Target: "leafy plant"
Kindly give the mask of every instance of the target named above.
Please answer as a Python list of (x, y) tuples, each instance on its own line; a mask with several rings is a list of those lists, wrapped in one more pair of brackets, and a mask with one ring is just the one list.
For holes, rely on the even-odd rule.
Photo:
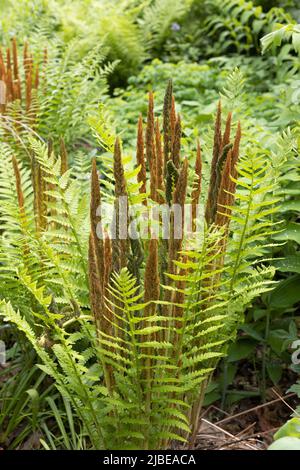
[(274, 436), (274, 442), (269, 448), (269, 450), (300, 450), (300, 419), (296, 417), (290, 420), (284, 425), (280, 429)]
[[(4, 210), (2, 248), (2, 316), (24, 334), (43, 363), (38, 367), (52, 378), (63, 399), (71, 405), (80, 425), (82, 438), (91, 448), (167, 448), (172, 440), (194, 440), (198, 429), (198, 420), (207, 386), (220, 358), (226, 354), (229, 343), (234, 340), (246, 306), (254, 297), (272, 288), (273, 268), (263, 265), (266, 241), (274, 232), (271, 216), (276, 210), (277, 199), (273, 195), (277, 184), (271, 163), (266, 155), (251, 146), (239, 159), (241, 128), (238, 122), (236, 134), (231, 143), (231, 112), (227, 117), (223, 134), (221, 107), (219, 103), (215, 126), (210, 182), (202, 177), (201, 148), (198, 143), (194, 164), (196, 176), (191, 179), (188, 160), (180, 158), (181, 120), (177, 112), (170, 82), (165, 93), (162, 126), (154, 117), (153, 96), (150, 92), (145, 135), (140, 117), (137, 140), (137, 166), (134, 170), (132, 159), (121, 155), (120, 139), (115, 140), (113, 158), (104, 160), (106, 179), (102, 181), (101, 196), (95, 159), (92, 166), (90, 215), (90, 231), (88, 223), (87, 191), (79, 191), (81, 177), (66, 169), (64, 151), (59, 158), (39, 141), (31, 139), (33, 188), (30, 182), (30, 172), (14, 159), (4, 158), (1, 183)], [(130, 206), (140, 203), (138, 231), (145, 231), (142, 214), (146, 208), (177, 204), (183, 209), (189, 200), (192, 207), (192, 241), (184, 231), (178, 239), (175, 235), (174, 215), (170, 214), (170, 239), (153, 238), (124, 239), (117, 230), (111, 241), (106, 233), (105, 220), (96, 212), (101, 200), (114, 202), (116, 222), (121, 217), (119, 196), (128, 196)], [(14, 175), (16, 190), (10, 185)], [(204, 210), (198, 212), (199, 199)], [(63, 425), (58, 423), (63, 434)]]
[(12, 135), (11, 144), (26, 147), (26, 136), (29, 134), (48, 139), (51, 129), (51, 137), (57, 142), (60, 138), (64, 138), (64, 144), (68, 146), (76, 144), (72, 139), (76, 134), (76, 143), (87, 135), (87, 126), (86, 121), (88, 114), (97, 108), (99, 97), (106, 92), (106, 78), (113, 70), (115, 64), (108, 64), (102, 67), (99, 65), (104, 61), (105, 53), (101, 45), (95, 47), (79, 62), (73, 58), (74, 43), (70, 43), (66, 48), (56, 45), (49, 48), (39, 49), (34, 59), (26, 41), (24, 45), (22, 59), (18, 50), (16, 39), (12, 39), (12, 49), (7, 48), (6, 59), (1, 51), (0, 62), (0, 76), (2, 81), (1, 114), (2, 126)]
[(290, 24), (283, 26), (278, 24), (276, 30), (268, 34), (261, 39), (262, 47), (262, 51), (264, 52), (272, 46), (277, 47), (281, 46), (283, 40), (287, 40), (291, 39), (294, 50), (298, 53), (300, 53), (300, 25)]
[(260, 45), (259, 40), (265, 34), (271, 32), (274, 23), (289, 24), (294, 22), (293, 17), (282, 8), (274, 7), (264, 12), (262, 6), (247, 0), (226, 0), (222, 2), (218, 0), (206, 0), (204, 1), (195, 1), (181, 27), (175, 30), (165, 46), (166, 52), (174, 58), (183, 57), (190, 60), (197, 60), (204, 57), (214, 57), (236, 53), (246, 55), (254, 55), (259, 51)]

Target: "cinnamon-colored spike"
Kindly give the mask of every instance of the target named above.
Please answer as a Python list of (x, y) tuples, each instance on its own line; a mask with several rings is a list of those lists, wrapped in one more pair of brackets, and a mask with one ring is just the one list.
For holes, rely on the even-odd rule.
[(174, 95), (172, 95), (172, 99), (170, 117), (170, 122), (171, 140), (171, 148), (173, 148), (175, 135), (175, 128), (177, 119), (176, 112), (175, 99)]
[[(156, 169), (157, 173), (156, 174), (157, 186), (158, 190), (163, 191), (164, 189), (164, 164), (162, 146), (160, 128), (159, 124), (159, 120), (157, 117), (155, 125), (155, 140), (156, 160), (156, 164), (157, 168)], [(161, 204), (165, 201), (161, 193), (158, 193), (157, 196), (158, 202)]]
[(172, 104), (173, 88), (172, 82), (171, 78), (168, 82), (166, 90), (164, 99), (163, 116), (163, 131), (164, 153), (164, 174), (166, 173), (166, 169), (167, 163), (170, 157), (171, 147), (171, 132), (170, 117)]
[(39, 85), (39, 67), (37, 63), (35, 72), (34, 87), (36, 89), (38, 89)]
[(11, 59), (11, 55), (10, 50), (11, 49), (7, 48), (6, 55), (7, 64), (7, 68), (11, 68), (10, 69), (12, 68)]
[(117, 137), (115, 141), (114, 150), (114, 168), (115, 190), (115, 196), (119, 196), (126, 195), (126, 183), (124, 174), (124, 170), (122, 160), (121, 150), (120, 139)]
[(230, 143), (231, 125), (232, 118), (232, 114), (233, 113), (229, 112), (227, 117), (224, 134), (223, 133), (222, 146), (224, 147)]
[[(180, 250), (182, 249), (182, 245), (184, 228), (184, 206), (186, 197), (188, 174), (188, 161), (186, 157), (183, 162), (182, 166), (176, 186), (173, 195), (173, 204), (176, 209), (177, 220), (175, 220), (175, 216), (174, 211), (171, 212), (170, 229), (170, 233), (168, 257), (168, 273), (172, 274), (176, 274), (176, 266), (174, 261), (178, 259), (180, 255)], [(165, 300), (170, 302), (171, 298), (171, 293), (168, 289), (165, 293)], [(181, 213), (179, 213), (179, 208), (176, 206), (180, 206), (181, 210)], [(178, 220), (178, 216), (180, 216), (180, 220)]]
[(7, 73), (6, 92), (6, 96), (7, 102), (9, 102), (13, 101), (14, 95), (13, 83), (12, 76), (12, 72), (11, 68), (9, 68), (7, 69)]
[(68, 169), (68, 155), (65, 144), (64, 140), (61, 136), (60, 143), (60, 148), (61, 166), (61, 175), (63, 175)]
[(50, 135), (48, 138), (47, 147), (47, 153), (48, 159), (50, 159), (52, 155), (53, 151), (53, 139)]
[(25, 40), (23, 52), (23, 56), (24, 68), (26, 68), (26, 64), (28, 56), (28, 42), (26, 41)]
[(29, 111), (31, 106), (32, 96), (32, 80), (31, 71), (29, 71), (26, 78), (26, 111)]
[(3, 56), (2, 50), (0, 47), (0, 79), (4, 81), (5, 81), (6, 73), (6, 68)]
[(230, 212), (229, 208), (223, 206), (228, 206), (230, 203), (230, 194), (227, 192), (230, 191), (231, 182), (230, 178), (232, 159), (232, 149), (228, 153), (225, 164), (223, 169), (220, 187), (218, 195), (217, 205), (216, 222), (217, 225), (220, 226), (226, 225), (228, 221), (228, 216)]
[(105, 286), (109, 285), (108, 284), (112, 269), (112, 250), (111, 241), (108, 233), (105, 229), (104, 234), (104, 276)]
[(103, 235), (101, 223), (101, 217), (98, 212), (101, 201), (100, 185), (95, 157), (92, 162), (91, 183), (90, 216), (90, 220), (91, 228), (89, 246), (89, 268), (90, 290), (90, 297), (92, 309), (96, 322), (98, 328), (102, 330), (103, 326), (103, 293), (104, 289), (103, 285), (104, 281), (104, 252)]
[(148, 101), (147, 124), (146, 129), (146, 157), (149, 168), (151, 171), (151, 166), (153, 162), (154, 155), (154, 101), (153, 94), (151, 91), (149, 92)]
[(20, 77), (18, 77), (17, 84), (18, 95), (17, 97), (21, 102), (22, 98), (21, 83)]
[(146, 156), (150, 171), (150, 195), (151, 199), (155, 201), (157, 199), (157, 195), (156, 191), (157, 187), (157, 170), (156, 157), (155, 146), (154, 123), (154, 104), (153, 93), (149, 91), (149, 97), (147, 118), (146, 137)]
[[(232, 151), (231, 173), (231, 175), (235, 180), (237, 177), (237, 170), (236, 168), (239, 156), (239, 152), (241, 137), (241, 126), (240, 122), (238, 122), (236, 134)], [(230, 192), (234, 193), (235, 192), (236, 184), (234, 181), (231, 181), (230, 188)]]
[[(158, 263), (158, 240), (154, 238), (151, 238), (149, 244), (149, 253), (146, 264), (145, 270), (144, 291), (144, 301), (149, 302), (158, 300), (160, 295), (160, 283)], [(145, 310), (147, 315), (153, 314), (156, 308), (155, 304), (149, 304)]]
[(13, 38), (12, 41), (13, 59), (14, 77), (15, 80), (17, 80), (19, 76), (18, 63), (17, 45), (16, 38)]
[(46, 64), (47, 64), (48, 60), (48, 50), (46, 46), (44, 49), (43, 59), (43, 63)]
[[(128, 240), (125, 235), (125, 234), (121, 236), (120, 229), (128, 229), (128, 207), (126, 214), (120, 212), (127, 209), (120, 205), (121, 196), (127, 197), (126, 183), (122, 159), (120, 141), (117, 136), (115, 143), (114, 150), (114, 168), (115, 190), (115, 216), (116, 232), (115, 237), (113, 240), (113, 270), (118, 271), (122, 268), (127, 266), (128, 258)], [(120, 221), (125, 219), (126, 227), (120, 227)]]
[(176, 168), (179, 168), (180, 164), (180, 159), (181, 139), (182, 132), (181, 125), (181, 119), (179, 114), (178, 116), (175, 124), (174, 135), (172, 152), (172, 156), (173, 162)]
[(195, 176), (193, 184), (193, 188), (191, 196), (192, 200), (192, 223), (193, 231), (197, 230), (196, 229), (197, 206), (198, 206), (201, 193), (202, 183), (202, 165), (201, 148), (199, 140), (198, 139), (197, 146), (197, 150), (195, 166)]
[(209, 226), (213, 221), (213, 212), (214, 212), (217, 199), (218, 188), (216, 188), (217, 170), (217, 165), (220, 155), (222, 147), (222, 135), (221, 130), (222, 110), (221, 101), (219, 101), (218, 105), (216, 118), (215, 123), (214, 140), (213, 153), (211, 165), (211, 169), (210, 180), (207, 198), (205, 213), (205, 220)]
[[(141, 194), (145, 194), (147, 190), (146, 187), (146, 168), (144, 151), (144, 147), (143, 124), (142, 117), (140, 114), (138, 122), (137, 138), (136, 157), (137, 165), (141, 167), (140, 168), (137, 178), (138, 182), (141, 183), (140, 188), (139, 186), (139, 191)], [(147, 203), (146, 199), (142, 202), (146, 205)]]
[[(92, 161), (91, 182), (91, 189), (90, 212), (90, 217), (91, 229), (93, 233), (97, 239), (97, 234), (99, 235), (100, 230), (100, 240), (102, 240), (103, 236), (101, 222), (101, 218), (98, 214), (98, 212), (101, 202), (100, 184), (98, 174), (96, 160), (94, 157)], [(103, 274), (104, 270), (102, 268), (101, 273)], [(104, 259), (101, 260), (101, 264)]]

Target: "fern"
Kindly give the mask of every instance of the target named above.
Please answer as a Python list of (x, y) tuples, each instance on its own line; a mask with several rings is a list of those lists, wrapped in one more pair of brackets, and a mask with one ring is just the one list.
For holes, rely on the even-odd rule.
[[(172, 211), (170, 217), (170, 239), (141, 238), (129, 242), (117, 233), (111, 241), (105, 233), (105, 222), (96, 211), (102, 199), (118, 208), (118, 197), (127, 195), (130, 208), (139, 203), (137, 232), (145, 231), (144, 215), (147, 207), (156, 208), (163, 202), (177, 204), (184, 210), (187, 200), (191, 200), (195, 210), (200, 197), (202, 177), (201, 146), (197, 146), (195, 176), (188, 173), (188, 159), (182, 160), (180, 153), (181, 125), (169, 81), (165, 97), (162, 125), (164, 132), (162, 137), (159, 124), (154, 119), (153, 96), (150, 92), (145, 139), (140, 118), (137, 141), (137, 166), (130, 154), (123, 155), (119, 138), (112, 144), (112, 132), (103, 132), (103, 122), (96, 129), (107, 152), (101, 163), (106, 178), (100, 186), (96, 158), (92, 162), (91, 191), (83, 178), (90, 166), (90, 161), (84, 162), (81, 155), (77, 155), (75, 166), (67, 170), (62, 166), (63, 150), (60, 157), (37, 139), (29, 138), (34, 188), (30, 186), (30, 170), (13, 159), (12, 165), (5, 157), (11, 150), (5, 149), (0, 176), (0, 187), (6, 212), (1, 243), (3, 257), (1, 282), (4, 287), (0, 314), (24, 334), (42, 363), (39, 368), (51, 377), (65, 402), (69, 403), (80, 424), (81, 434), (88, 447), (112, 449), (144, 449), (169, 448), (173, 441), (193, 443), (198, 429), (198, 421), (207, 387), (221, 357), (225, 356), (230, 343), (234, 340), (245, 309), (257, 295), (272, 289), (274, 269), (268, 265), (268, 250), (275, 231), (273, 218), (279, 202), (277, 195), (283, 162), (274, 168), (268, 156), (250, 142), (239, 159), (241, 131), (239, 123), (231, 144), (231, 112), (227, 116), (224, 133), (222, 129), (222, 110), (219, 102), (214, 132), (210, 179), (204, 207), (195, 216), (191, 238), (185, 233), (179, 238), (175, 237), (175, 224)], [(13, 281), (14, 289), (21, 289), (23, 300), (14, 297), (8, 283)], [(24, 241), (26, 249), (22, 256), (20, 241)], [(11, 182), (16, 179), (17, 196)], [(7, 240), (11, 249), (6, 254)], [(128, 211), (127, 222), (132, 222)]]

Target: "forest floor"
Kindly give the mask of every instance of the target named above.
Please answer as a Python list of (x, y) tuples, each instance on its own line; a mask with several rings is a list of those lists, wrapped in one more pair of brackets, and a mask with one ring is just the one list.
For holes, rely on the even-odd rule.
[[(287, 368), (284, 373), (279, 385), (275, 387), (268, 387), (265, 393), (266, 400), (263, 404), (261, 397), (248, 397), (222, 409), (221, 404), (217, 401), (204, 409), (199, 424), (199, 429), (194, 450), (266, 450), (273, 441), (273, 437), (276, 432), (289, 418), (299, 404), (299, 399), (295, 393), (285, 393), (295, 381), (295, 374)], [(239, 387), (245, 391), (254, 385), (253, 372), (247, 361), (243, 361), (238, 373), (231, 386), (235, 390)], [(40, 439), (44, 436), (36, 431), (17, 448), (22, 450), (41, 449)], [(9, 442), (24, 430), (21, 424), (10, 437)], [(1, 375), (0, 382), (7, 379), (7, 375)], [(7, 446), (0, 446), (0, 450), (4, 450)], [(254, 384), (258, 384), (257, 376)], [(18, 372), (17, 368), (14, 373)]]
[(262, 404), (257, 402), (252, 398), (245, 399), (233, 405), (230, 410), (224, 411), (214, 404), (206, 408), (203, 413), (200, 422), (199, 431), (195, 448), (199, 450), (266, 450), (272, 442), (274, 433), (288, 420), (299, 402), (295, 393), (290, 393), (283, 396), (280, 391), (274, 387), (267, 391), (268, 401)]

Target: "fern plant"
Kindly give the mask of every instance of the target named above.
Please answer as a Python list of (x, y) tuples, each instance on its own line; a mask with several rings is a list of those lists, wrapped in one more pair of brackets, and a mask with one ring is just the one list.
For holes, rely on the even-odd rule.
[[(70, 42), (67, 47), (57, 41), (46, 43), (44, 36), (30, 48), (26, 41), (21, 54), (15, 37), (5, 53), (1, 50), (0, 57), (0, 74), (1, 86), (0, 95), (1, 128), (5, 133), (4, 141), (8, 143), (8, 135), (12, 136), (10, 142), (13, 147), (23, 147), (24, 155), (28, 157), (28, 135), (40, 136), (46, 140), (50, 137), (56, 144), (62, 137), (67, 147), (77, 145), (88, 136), (87, 116), (98, 107), (99, 97), (103, 96), (107, 90), (106, 80), (116, 64), (104, 63), (106, 56), (106, 50), (103, 45), (99, 44), (91, 49), (81, 61), (75, 53), (76, 41)], [(73, 140), (76, 134), (76, 142)]]
[[(90, 191), (69, 165), (63, 146), (58, 157), (52, 147), (30, 137), (31, 171), (10, 154), (10, 147), (4, 148), (1, 161), (0, 186), (5, 210), (1, 230), (1, 316), (24, 334), (39, 358), (42, 371), (51, 377), (66, 403), (70, 404), (80, 425), (81, 438), (93, 449), (165, 449), (177, 441), (193, 443), (197, 434), (205, 391), (220, 358), (224, 356), (230, 342), (234, 340), (246, 306), (259, 294), (272, 288), (274, 269), (264, 260), (269, 238), (274, 232), (272, 217), (278, 202), (274, 195), (277, 184), (269, 156), (250, 146), (240, 158), (241, 125), (237, 122), (235, 136), (231, 138), (232, 114), (228, 114), (223, 132), (222, 108), (219, 104), (215, 123), (210, 181), (203, 179), (203, 149), (198, 141), (194, 159), (181, 159), (181, 119), (177, 112), (170, 80), (165, 94), (162, 121), (155, 117), (153, 93), (149, 94), (146, 129), (141, 116), (138, 123), (136, 161), (129, 155), (122, 156), (121, 142), (117, 137), (112, 150), (111, 133), (100, 131), (101, 144), (114, 155), (103, 159), (101, 169), (105, 177), (100, 183), (96, 158), (92, 163)], [(126, 228), (133, 223), (131, 210), (121, 212), (120, 197), (126, 197), (131, 209), (138, 203), (137, 233), (149, 235), (131, 238), (123, 237), (118, 223), (113, 237), (98, 209), (105, 201), (114, 205), (113, 223), (125, 217)], [(169, 238), (160, 235), (163, 219), (159, 215), (154, 226), (148, 224), (145, 216), (150, 207), (153, 211), (163, 204), (169, 211)], [(189, 231), (184, 221), (187, 210), (190, 202), (191, 224)], [(177, 222), (171, 209), (175, 203), (181, 210)], [(185, 228), (178, 237), (177, 224)]]

